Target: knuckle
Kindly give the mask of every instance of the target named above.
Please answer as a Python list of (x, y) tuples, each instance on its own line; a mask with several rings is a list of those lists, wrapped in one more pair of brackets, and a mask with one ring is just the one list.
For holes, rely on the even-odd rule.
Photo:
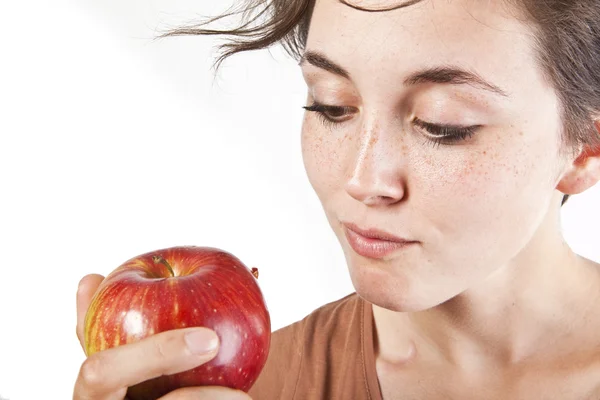
[(92, 388), (101, 384), (103, 380), (103, 361), (101, 357), (95, 354), (85, 360), (81, 367), (80, 372), (80, 379), (83, 385), (87, 387)]
[(178, 349), (178, 344), (177, 336), (172, 332), (165, 332), (164, 334), (160, 334), (150, 339), (152, 343), (152, 346), (149, 353), (150, 357), (151, 372), (155, 375), (161, 375), (169, 373), (173, 366), (173, 362), (177, 359), (180, 352)]
[(154, 347), (156, 356), (159, 360), (163, 361), (168, 359), (170, 353), (168, 349), (172, 347), (173, 338), (170, 334), (161, 340), (157, 340)]
[(147, 356), (149, 371), (154, 375), (169, 375), (181, 371), (182, 366), (186, 365), (190, 362), (185, 349), (185, 343), (182, 339), (181, 333), (176, 331), (167, 331), (150, 338), (151, 348), (146, 347), (149, 351), (144, 352)]

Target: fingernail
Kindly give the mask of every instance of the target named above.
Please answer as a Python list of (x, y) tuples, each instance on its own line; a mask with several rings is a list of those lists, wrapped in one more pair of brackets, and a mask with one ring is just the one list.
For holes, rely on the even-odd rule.
[(212, 331), (207, 329), (203, 329), (185, 333), (185, 341), (188, 348), (192, 354), (203, 354), (208, 353), (213, 351), (217, 348), (219, 341), (218, 336)]

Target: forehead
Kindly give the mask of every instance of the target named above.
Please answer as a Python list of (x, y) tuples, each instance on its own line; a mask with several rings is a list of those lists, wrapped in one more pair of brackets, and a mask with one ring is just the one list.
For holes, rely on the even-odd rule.
[[(407, 73), (414, 69), (442, 65), (455, 65), (474, 70), (484, 75), (493, 75), (500, 84), (503, 79), (509, 87), (516, 74), (525, 80), (541, 79), (535, 56), (533, 31), (524, 18), (520, 18), (516, 10), (510, 9), (503, 0), (426, 0), (388, 11), (374, 12), (362, 11), (336, 0), (317, 0), (312, 18), (306, 47), (323, 53), (349, 69), (354, 76), (371, 75), (375, 65), (382, 77), (388, 73)], [(394, 8), (403, 3), (399, 0), (344, 0), (353, 6), (377, 10)]]
[(403, 23), (415, 22), (409, 25), (418, 25), (422, 22), (419, 17), (429, 18), (431, 23), (438, 22), (440, 18), (444, 19), (451, 18), (453, 22), (460, 20), (474, 22), (492, 29), (509, 29), (519, 31), (523, 33), (530, 33), (524, 15), (510, 2), (506, 0), (316, 0), (315, 11), (316, 16), (325, 14), (326, 19), (337, 16), (341, 18), (359, 18), (364, 21), (382, 19), (393, 19)]

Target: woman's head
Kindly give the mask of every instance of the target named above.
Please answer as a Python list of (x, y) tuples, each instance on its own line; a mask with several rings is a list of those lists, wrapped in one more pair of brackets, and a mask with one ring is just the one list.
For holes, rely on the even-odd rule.
[[(414, 310), (432, 307), (469, 288), (504, 266), (544, 261), (559, 242), (558, 211), (564, 193), (579, 193), (598, 181), (598, 169), (581, 153), (598, 162), (600, 138), (595, 122), (600, 106), (600, 55), (600, 7), (596, 1), (526, 1), (426, 0), (401, 3), (387, 0), (367, 0), (344, 3), (337, 0), (297, 1), (273, 1), (269, 6), (276, 22), (258, 32), (259, 47), (284, 39), (291, 53), (299, 56), (308, 89), (307, 111), (302, 128), (302, 148), (307, 174), (342, 245), (356, 290), (366, 299), (390, 309)], [(378, 259), (363, 257), (355, 252), (346, 239), (345, 222), (364, 229), (375, 228), (419, 243)]]

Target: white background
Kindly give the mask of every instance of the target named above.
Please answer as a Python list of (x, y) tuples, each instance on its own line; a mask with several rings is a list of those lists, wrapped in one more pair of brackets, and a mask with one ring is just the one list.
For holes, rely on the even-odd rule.
[[(320, 205), (305, 176), (300, 153), (300, 127), (305, 90), (297, 65), (278, 48), (236, 56), (225, 63), (215, 82), (210, 67), (215, 55), (213, 38), (185, 37), (151, 41), (156, 29), (193, 19), (197, 14), (210, 15), (226, 9), (226, 3), (206, 0), (85, 0), (80, 2), (24, 0), (2, 5), (0, 33), (0, 397), (12, 399), (69, 399), (83, 355), (75, 335), (75, 294), (78, 281), (86, 273), (108, 273), (124, 261), (143, 252), (176, 245), (194, 244), (222, 247), (260, 270), (260, 283), (270, 309), (274, 330), (299, 319), (315, 308), (353, 291), (340, 248), (324, 217)], [(563, 211), (565, 236), (576, 252), (600, 261), (597, 233), (600, 225), (600, 185), (571, 199)]]

